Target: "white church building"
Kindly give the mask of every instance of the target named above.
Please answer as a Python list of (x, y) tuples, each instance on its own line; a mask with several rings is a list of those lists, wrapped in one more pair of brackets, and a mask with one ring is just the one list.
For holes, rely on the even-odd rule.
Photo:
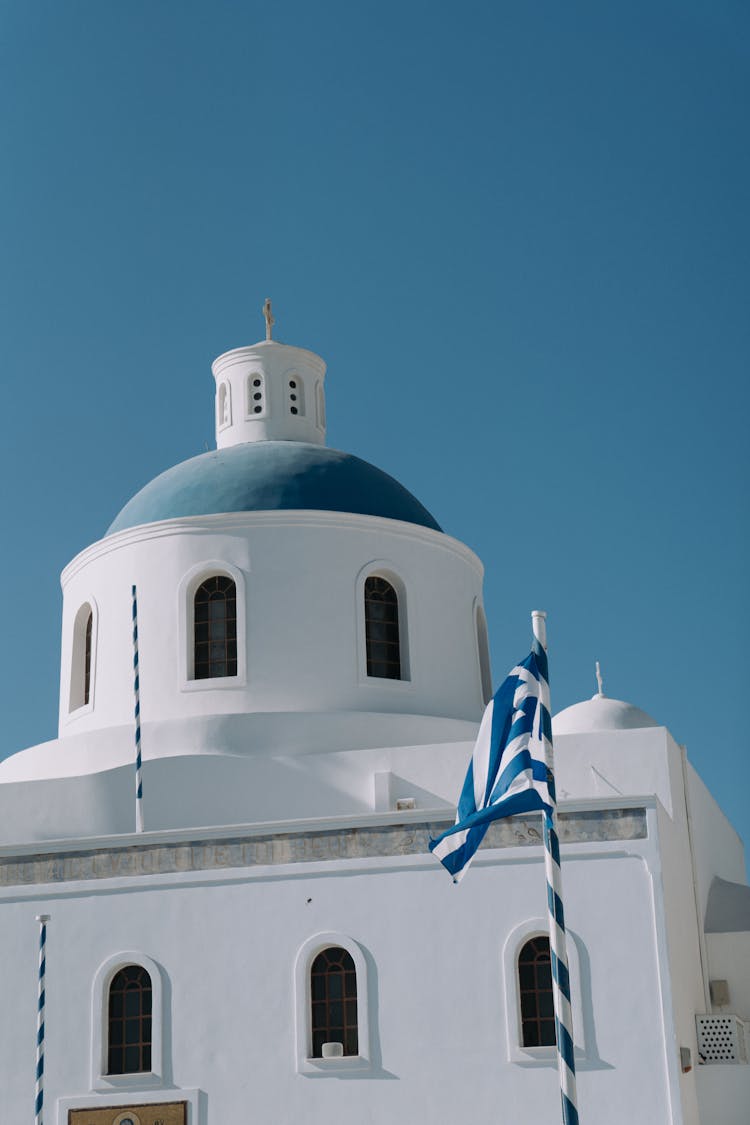
[[(325, 446), (325, 362), (312, 352), (271, 340), (267, 340), (222, 354), (214, 363), (217, 448), (163, 472), (126, 503), (102, 539), (80, 552), (64, 570), (58, 739), (13, 754), (0, 764), (0, 1124), (21, 1125), (35, 1119), (39, 916), (46, 921), (43, 1119), (47, 1125), (453, 1125), (467, 1121), (551, 1125), (560, 1121), (540, 819), (535, 814), (496, 822), (458, 889), (428, 850), (428, 841), (450, 825), (481, 715), (492, 690), (480, 560), (394, 479), (357, 457)], [(744, 1125), (750, 1123), (750, 901), (741, 842), (667, 728), (635, 706), (599, 694), (557, 714), (553, 723), (581, 1125)], [(144, 827), (136, 832), (132, 586), (137, 588)]]

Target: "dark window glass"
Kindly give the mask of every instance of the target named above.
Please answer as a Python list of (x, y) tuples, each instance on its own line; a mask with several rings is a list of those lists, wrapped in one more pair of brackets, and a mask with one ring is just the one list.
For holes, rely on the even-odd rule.
[(386, 579), (378, 576), (371, 576), (366, 579), (364, 589), (367, 674), (374, 677), (401, 679), (401, 670), (398, 599), (395, 589)]
[(322, 1057), (323, 1043), (336, 1042), (342, 1043), (344, 1055), (358, 1055), (357, 995), (356, 972), (352, 956), (341, 947), (331, 947), (321, 952), (315, 959), (311, 969), (312, 1057)]
[(142, 966), (130, 965), (118, 971), (110, 986), (108, 1016), (108, 1074), (151, 1072), (152, 1024), (152, 991), (150, 975)]
[(549, 938), (540, 936), (529, 940), (522, 948), (518, 958), (519, 988), (522, 1028), (522, 1045), (527, 1047), (544, 1046), (554, 1046), (556, 1042), (553, 1003), (551, 964)]
[(86, 624), (85, 634), (84, 655), (84, 694), (83, 705), (89, 704), (90, 694), (91, 670), (92, 640), (92, 634), (93, 614), (89, 612)]
[(194, 678), (198, 679), (231, 676), (237, 676), (237, 645), (236, 588), (233, 580), (223, 575), (216, 575), (204, 581), (196, 592), (194, 602)]

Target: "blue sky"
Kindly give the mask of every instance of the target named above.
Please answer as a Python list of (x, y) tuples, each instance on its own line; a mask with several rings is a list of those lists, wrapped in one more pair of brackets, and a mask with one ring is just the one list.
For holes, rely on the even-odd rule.
[(528, 646), (530, 609), (547, 608), (555, 709), (594, 693), (594, 660), (602, 661), (607, 694), (635, 702), (671, 728), (745, 839), (750, 839), (748, 698), (748, 273), (750, 269), (750, 13), (740, 2), (520, 3), (335, 2), (0, 0), (0, 340), (6, 404), (2, 419), (4, 625), (1, 756), (56, 734), (61, 569), (75, 553), (102, 535), (125, 500), (159, 471), (213, 444), (211, 358), (262, 336), (261, 301), (273, 297), (279, 339), (318, 350), (328, 361), (329, 443), (369, 459), (407, 484), (450, 533), (474, 547), (487, 567), (485, 590), (496, 682)]

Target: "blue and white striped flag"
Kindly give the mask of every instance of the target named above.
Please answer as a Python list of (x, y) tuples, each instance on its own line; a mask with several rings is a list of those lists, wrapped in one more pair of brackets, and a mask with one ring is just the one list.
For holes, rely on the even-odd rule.
[(527, 659), (513, 669), (486, 708), (458, 804), (456, 823), (428, 846), (457, 882), (462, 878), (492, 821), (516, 814), (539, 810), (550, 811), (554, 803), (554, 793), (550, 794), (544, 741), (551, 741), (551, 719), (544, 698), (548, 677), (546, 651), (535, 639), (532, 651)]

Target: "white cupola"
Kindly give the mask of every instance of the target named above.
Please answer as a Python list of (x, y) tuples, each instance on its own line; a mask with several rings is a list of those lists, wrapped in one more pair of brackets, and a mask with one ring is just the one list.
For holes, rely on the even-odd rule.
[(216, 444), (219, 449), (244, 443), (270, 440), (303, 442), (324, 445), (326, 428), (324, 382), (327, 364), (317, 355), (305, 349), (283, 344), (272, 339), (273, 320), (270, 300), (266, 300), (263, 311), (266, 319), (266, 340), (250, 346), (234, 349), (219, 356), (211, 366), (216, 383), (215, 413), (216, 421)]

